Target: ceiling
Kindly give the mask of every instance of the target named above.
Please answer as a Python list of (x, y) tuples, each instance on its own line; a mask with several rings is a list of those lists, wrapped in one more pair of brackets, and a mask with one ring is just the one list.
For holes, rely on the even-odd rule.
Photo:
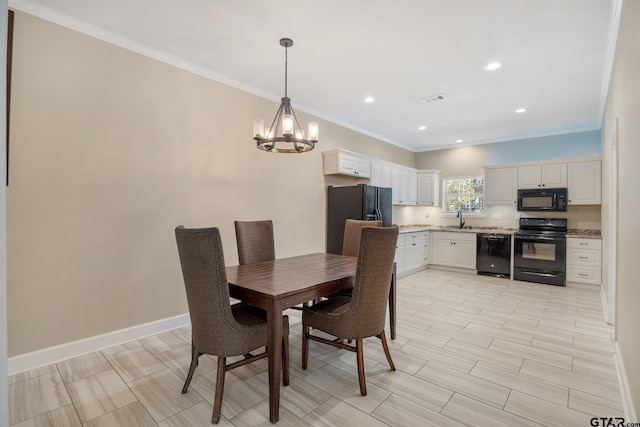
[[(284, 49), (278, 39), (289, 36), (294, 42), (288, 53), (289, 78), (288, 91), (293, 107), (415, 152), (458, 146), (600, 129), (614, 44), (611, 40), (613, 0), (295, 0), (180, 0), (14, 0), (8, 6), (44, 18), (278, 102), (284, 93)], [(447, 100), (425, 104), (421, 98), (443, 94)], [(485, 71), (482, 67), (495, 60), (503, 65), (495, 71)], [(362, 102), (367, 95), (376, 99), (371, 103)], [(514, 113), (517, 108), (526, 108), (526, 113)]]

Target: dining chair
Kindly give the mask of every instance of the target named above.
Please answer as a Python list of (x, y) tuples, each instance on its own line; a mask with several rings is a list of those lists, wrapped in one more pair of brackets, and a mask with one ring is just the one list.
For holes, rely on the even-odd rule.
[[(182, 390), (183, 394), (187, 392), (201, 355), (206, 354), (217, 356), (218, 361), (212, 423), (217, 424), (220, 418), (225, 378), (225, 372), (268, 356), (266, 351), (255, 355), (250, 353), (267, 345), (267, 328), (266, 315), (263, 310), (241, 303), (231, 305), (225, 267), (223, 249), (218, 228), (196, 228), (192, 229), (179, 226), (175, 230), (175, 234), (186, 292), (192, 328), (192, 357), (187, 377)], [(283, 318), (283, 359), (283, 383), (286, 387), (289, 383), (289, 357), (288, 342), (289, 324), (286, 314)], [(226, 358), (243, 355), (242, 359), (226, 365)]]
[(273, 222), (270, 220), (262, 220), (258, 221), (234, 221), (239, 261), (240, 265), (269, 261), (275, 259), (275, 251), (273, 227)]
[[(369, 221), (350, 219), (346, 219), (345, 226), (342, 255), (358, 257), (361, 231), (362, 227), (382, 227), (382, 221)], [(391, 335), (391, 339), (395, 339), (396, 331), (396, 307), (395, 296), (396, 274), (396, 266), (394, 262), (391, 287), (389, 297), (389, 315)], [(352, 295), (352, 289), (347, 289), (341, 293), (347, 297)]]
[[(303, 333), (302, 352), (302, 369), (308, 369), (309, 340), (356, 352), (360, 391), (362, 396), (367, 396), (364, 368), (363, 339), (375, 336), (380, 338), (390, 369), (396, 371), (389, 351), (384, 330), (387, 300), (389, 296), (398, 232), (397, 226), (389, 227), (366, 227), (362, 228), (352, 297), (342, 296), (333, 297), (303, 309), (302, 316)], [(339, 339), (331, 340), (311, 334), (310, 328), (317, 329), (334, 336)], [(355, 340), (355, 346), (342, 343), (348, 339)]]
[(369, 227), (382, 227), (382, 221), (369, 221), (350, 219), (346, 219), (345, 224), (342, 255), (358, 257), (361, 233), (361, 229), (366, 226)]
[[(274, 260), (275, 258), (275, 251), (273, 227), (273, 222), (270, 220), (259, 220), (257, 221), (234, 221), (239, 262), (240, 265), (255, 263)], [(309, 303), (305, 303), (301, 306), (295, 306), (289, 308), (293, 309), (300, 310)]]

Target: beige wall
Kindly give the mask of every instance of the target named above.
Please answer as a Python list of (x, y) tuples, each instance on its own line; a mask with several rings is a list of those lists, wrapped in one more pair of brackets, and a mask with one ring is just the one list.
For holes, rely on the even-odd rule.
[[(8, 405), (7, 356), (7, 290), (6, 257), (6, 188), (3, 184), (0, 189), (0, 425), (3, 426), (9, 424)], [(6, 43), (7, 27), (7, 21), (3, 19), (0, 23), (0, 58), (7, 57)], [(4, 177), (6, 173), (6, 139), (4, 136), (0, 138), (0, 177)], [(5, 117), (6, 95), (6, 87), (4, 84), (0, 89), (0, 114)], [(3, 59), (0, 62), (0, 81), (6, 81), (6, 67)], [(7, 0), (0, 0), (0, 10), (7, 17)], [(0, 135), (6, 135), (6, 120), (0, 119)]]
[[(271, 218), (275, 221), (276, 252), (279, 257), (325, 250), (325, 189), (327, 184), (354, 184), (354, 180), (330, 177), (327, 181), (322, 174), (322, 151), (340, 147), (414, 167), (415, 154), (320, 120), (320, 142), (316, 150), (302, 155), (269, 154), (256, 149), (250, 137), (253, 117), (268, 119), (276, 113), (277, 104), (36, 18), (16, 12), (11, 129), (11, 186), (7, 189), (9, 357), (187, 312), (173, 231), (175, 226), (220, 226), (227, 264), (238, 263), (232, 221)], [(299, 112), (301, 123), (311, 118)]]
[[(603, 190), (605, 201), (610, 200), (609, 188), (611, 171), (608, 166), (611, 152), (611, 136), (617, 119), (618, 206), (617, 211), (617, 266), (608, 266), (609, 251), (605, 248), (603, 259), (605, 267), (603, 276), (605, 281), (610, 268), (616, 268), (617, 279), (616, 314), (615, 322), (616, 340), (623, 359), (632, 398), (636, 410), (640, 409), (640, 312), (640, 291), (638, 262), (640, 235), (640, 222), (637, 218), (640, 207), (638, 195), (640, 147), (640, 54), (640, 2), (634, 1), (624, 1), (612, 75), (602, 128), (603, 138), (604, 173)], [(603, 233), (606, 241), (610, 237), (608, 223), (610, 219), (607, 210), (603, 208)]]

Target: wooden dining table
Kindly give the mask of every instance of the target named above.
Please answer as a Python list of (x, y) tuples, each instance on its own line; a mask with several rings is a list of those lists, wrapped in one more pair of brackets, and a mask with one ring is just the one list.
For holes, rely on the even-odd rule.
[[(226, 270), (230, 293), (232, 297), (263, 309), (267, 312), (268, 338), (267, 342), (269, 385), (269, 401), (270, 421), (275, 424), (279, 418), (280, 383), (282, 372), (282, 316), (285, 309), (310, 301), (338, 293), (353, 286), (357, 261), (357, 257), (320, 253), (314, 253), (258, 263), (230, 266)], [(392, 320), (392, 337), (395, 337), (395, 322)], [(395, 286), (392, 286), (391, 296), (395, 297)], [(394, 308), (392, 317), (396, 317)]]

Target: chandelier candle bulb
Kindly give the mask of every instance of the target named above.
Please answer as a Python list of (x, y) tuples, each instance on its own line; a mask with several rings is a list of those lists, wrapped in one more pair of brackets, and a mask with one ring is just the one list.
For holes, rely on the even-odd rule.
[(318, 139), (319, 130), (319, 126), (317, 122), (310, 122), (308, 126), (308, 130), (309, 140), (313, 141), (317, 141)]
[(254, 138), (257, 137), (262, 138), (264, 135), (264, 121), (261, 119), (254, 119), (253, 122), (253, 134)]
[(298, 139), (304, 139), (304, 131), (300, 130), (296, 130), (295, 133), (295, 138)]
[(283, 130), (283, 135), (288, 136), (294, 135), (293, 134), (294, 127), (293, 124), (293, 119), (291, 114), (285, 114), (284, 113), (282, 122)]

